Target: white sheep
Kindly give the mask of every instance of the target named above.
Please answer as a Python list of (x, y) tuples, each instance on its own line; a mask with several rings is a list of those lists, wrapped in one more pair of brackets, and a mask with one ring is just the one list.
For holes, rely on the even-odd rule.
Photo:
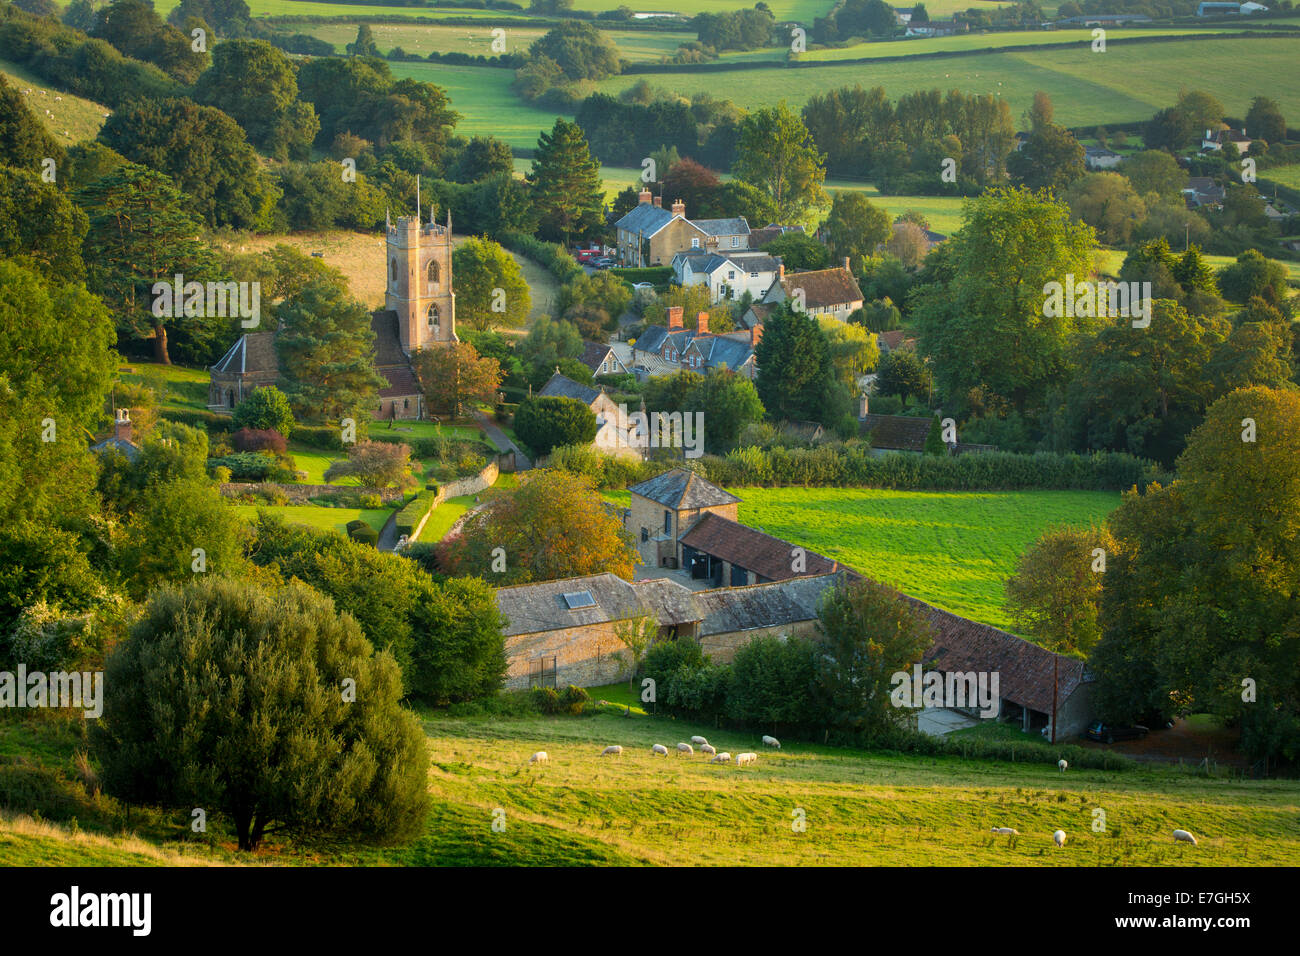
[(1058, 764), (1059, 772), (1064, 773), (1068, 767), (1068, 762), (1064, 759), (1059, 759)]
[(698, 746), (705, 746), (709, 743), (705, 737), (697, 735), (693, 735), (690, 739), (691, 743)]
[(547, 752), (543, 751), (536, 752), (530, 757), (528, 762), (530, 765), (535, 763), (540, 764), (549, 762), (549, 756)]
[(707, 743), (700, 746), (700, 751), (705, 754), (710, 755), (714, 755), (717, 753), (716, 748)]
[(1173, 830), (1173, 837), (1176, 842), (1185, 842), (1193, 845), (1197, 845), (1197, 840), (1195, 836), (1188, 831), (1180, 829)]
[(658, 744), (654, 744), (651, 749), (652, 754), (657, 756), (659, 755), (668, 756), (668, 751), (664, 745)]
[(694, 751), (693, 747), (689, 743), (680, 742), (675, 746), (679, 754), (686, 754), (693, 755)]
[(56, 101), (60, 101), (62, 100), (62, 96), (56, 94), (55, 99)]
[(735, 760), (735, 763), (737, 767), (745, 766), (756, 762), (757, 758), (757, 754), (750, 752), (738, 754)]
[(1019, 834), (1016, 829), (1008, 827), (996, 827), (991, 829), (992, 832), (998, 835), (1009, 836), (1018, 836)]
[(779, 750), (781, 746), (780, 742), (776, 738), (765, 735), (762, 738), (762, 743), (766, 746)]
[(710, 763), (723, 763), (730, 762), (732, 756), (727, 752), (717, 754), (711, 758)]
[(601, 756), (612, 755), (621, 755), (623, 751), (622, 745), (612, 745), (605, 748), (602, 752)]
[(1066, 834), (1063, 830), (1056, 830), (1053, 835), (1053, 839), (1056, 845), (1060, 847), (1064, 845), (1067, 839)]

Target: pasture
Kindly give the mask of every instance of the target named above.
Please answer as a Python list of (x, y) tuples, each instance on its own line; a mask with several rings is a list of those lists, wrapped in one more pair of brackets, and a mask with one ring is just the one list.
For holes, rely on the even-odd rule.
[[(1093, 40), (1091, 29), (1015, 31), (974, 33), (941, 37), (919, 37), (890, 41), (865, 42), (837, 48), (810, 49), (799, 57), (800, 62), (831, 62), (840, 60), (904, 56), (941, 52), (962, 52), (1028, 45), (1050, 45), (1074, 43), (1089, 49)], [(1120, 39), (1159, 36), (1181, 36), (1207, 34), (1207, 29), (1162, 28), (1145, 29), (1107, 29), (1107, 41)], [(1218, 27), (1212, 31), (1216, 33), (1237, 32)]]
[[(48, 82), (16, 64), (0, 59), (0, 72), (11, 87), (18, 91), (23, 102), (62, 146), (67, 147), (80, 142), (94, 140), (105, 121), (105, 115), (111, 111), (101, 104), (52, 87)], [(32, 88), (32, 95), (22, 96), (21, 90)], [(38, 93), (42, 88), (47, 93), (43, 96)], [(47, 116), (46, 109), (53, 115)]]
[(1121, 502), (1118, 493), (1071, 491), (963, 492), (917, 492), (868, 489), (808, 488), (731, 488), (741, 499), (739, 521), (839, 561), (873, 578), (894, 585), (906, 593), (950, 611), (1007, 630), (1012, 625), (1003, 605), (1005, 579), (1013, 572), (1019, 556), (1049, 527), (1060, 523), (1082, 526), (1099, 523)]
[[(493, 39), (492, 30), (501, 25), (484, 19), (483, 26), (383, 23), (372, 24), (371, 28), (378, 48), (385, 53), (395, 47), (424, 56), (432, 52), (457, 52), (475, 56), (495, 56), (501, 52), (521, 53), (546, 32), (546, 27), (505, 26), (505, 51), (491, 49)], [(680, 44), (693, 39), (693, 35), (680, 32), (659, 32), (611, 29), (602, 32), (616, 45), (620, 58), (633, 62), (652, 61), (674, 53)], [(301, 31), (333, 44), (337, 53), (344, 54), (346, 45), (355, 41), (359, 22), (333, 22), (326, 24), (302, 25)]]
[[(1230, 115), (1244, 115), (1258, 88), (1257, 75), (1270, 77), (1270, 95), (1278, 101), (1284, 114), (1300, 113), (1300, 73), (1291, 67), (1300, 48), (1300, 39), (1246, 37), (1114, 44), (1104, 53), (1092, 53), (1090, 48), (977, 54), (925, 60), (796, 68), (776, 66), (759, 69), (707, 74), (683, 70), (646, 77), (654, 84), (689, 97), (700, 90), (749, 108), (774, 105), (783, 99), (797, 109), (812, 95), (837, 86), (882, 86), (892, 99), (912, 91), (932, 88), (957, 89), (970, 94), (995, 94), (1007, 99), (1016, 118), (1029, 106), (1035, 91), (1042, 90), (1053, 96), (1057, 122), (1069, 126), (1148, 120), (1155, 111), (1174, 102), (1181, 88), (1192, 84), (1219, 97)], [(614, 94), (634, 84), (641, 76), (620, 76), (603, 81), (598, 87)], [(1249, 72), (1239, 69), (1242, 62), (1253, 64)]]

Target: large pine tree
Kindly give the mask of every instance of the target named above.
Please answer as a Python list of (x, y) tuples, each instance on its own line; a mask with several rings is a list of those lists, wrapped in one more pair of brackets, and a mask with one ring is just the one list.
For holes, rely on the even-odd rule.
[(581, 129), (577, 124), (557, 119), (552, 132), (540, 134), (531, 172), (527, 178), (533, 189), (533, 200), (539, 215), (539, 232), (547, 238), (560, 240), (567, 246), (571, 237), (584, 238), (601, 228), (603, 216), (603, 190), (599, 173), (600, 163), (592, 157)]

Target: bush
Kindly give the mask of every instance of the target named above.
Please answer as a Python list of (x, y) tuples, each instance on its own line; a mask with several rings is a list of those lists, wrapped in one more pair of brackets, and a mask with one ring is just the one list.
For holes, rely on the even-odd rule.
[(295, 440), (301, 444), (316, 449), (332, 451), (340, 451), (345, 450), (340, 427), (336, 426), (313, 426), (299, 425), (294, 428)]
[(545, 268), (562, 286), (585, 274), (583, 269), (563, 247), (557, 244), (544, 242), (531, 236), (518, 233), (505, 232), (498, 236), (499, 243), (505, 248), (526, 256)]
[(363, 523), (359, 528), (349, 531), (349, 537), (358, 543), (372, 546), (377, 546), (378, 534), (372, 527)]
[(534, 707), (540, 712), (547, 715), (581, 715), (591, 698), (585, 689), (570, 684), (562, 693), (553, 688), (545, 687), (536, 687), (531, 690), (530, 697)]
[(284, 435), (273, 429), (266, 429), (243, 427), (234, 433), (231, 438), (234, 448), (241, 452), (268, 451), (278, 454), (284, 454), (287, 448), (287, 443)]
[(436, 492), (422, 491), (398, 512), (396, 519), (396, 528), (398, 535), (412, 535), (415, 529), (431, 511), (437, 502)]
[(359, 507), (363, 509), (374, 510), (379, 509), (383, 507), (383, 501), (380, 495), (376, 494), (364, 494), (359, 497)]
[(258, 482), (270, 480), (272, 474), (283, 469), (273, 455), (260, 452), (239, 452), (220, 458), (208, 459), (207, 465), (210, 472), (214, 472), (218, 468), (225, 468), (228, 472), (231, 480), (239, 482)]
[(655, 643), (646, 653), (642, 663), (639, 676), (643, 678), (648, 677), (655, 681), (656, 690), (667, 685), (670, 678), (680, 670), (693, 671), (703, 668), (706, 664), (706, 659), (699, 643), (691, 639), (680, 638), (676, 640)]
[(264, 386), (256, 389), (241, 401), (235, 408), (232, 415), (232, 422), (237, 429), (272, 430), (288, 438), (294, 426), (294, 419), (287, 397), (278, 389), (272, 386)]
[(731, 668), (731, 681), (727, 696), (726, 713), (730, 718), (758, 727), (812, 727), (820, 721), (812, 689), (815, 678), (816, 645), (806, 638), (791, 636), (783, 640), (773, 635), (754, 639), (737, 650)]
[(584, 403), (576, 399), (564, 397), (543, 397), (530, 399), (521, 404), (515, 418), (515, 430), (521, 440), (538, 456), (546, 456), (557, 446), (590, 443), (596, 435), (596, 420), (594, 412)]
[(366, 526), (366, 522), (358, 518), (350, 521), (345, 526), (349, 536), (358, 528)]
[(585, 689), (570, 684), (560, 696), (560, 702), (565, 712), (574, 715), (580, 715), (590, 701), (590, 696)]
[(543, 714), (550, 715), (560, 714), (562, 707), (560, 696), (554, 688), (546, 687), (533, 687), (530, 693), (530, 698), (536, 710)]
[(213, 478), (217, 483), (222, 484), (229, 483), (231, 479), (232, 473), (231, 469), (223, 465), (212, 468), (212, 474)]

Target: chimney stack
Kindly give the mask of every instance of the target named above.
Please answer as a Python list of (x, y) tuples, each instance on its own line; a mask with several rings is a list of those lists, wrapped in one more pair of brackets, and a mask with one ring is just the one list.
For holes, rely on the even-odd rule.
[(116, 419), (114, 425), (113, 434), (114, 438), (129, 442), (132, 442), (133, 428), (129, 418), (129, 410), (124, 408), (120, 408), (116, 410)]
[(697, 335), (703, 336), (709, 334), (708, 324), (709, 316), (707, 311), (702, 311), (697, 314)]
[(753, 326), (750, 330), (750, 342), (751, 348), (756, 347), (762, 338), (763, 328), (763, 324), (759, 323)]
[(866, 392), (859, 396), (859, 418), (863, 419), (868, 416), (869, 402)]
[(649, 204), (652, 200), (652, 195), (651, 191), (647, 189), (644, 189), (639, 192), (638, 199), (639, 204)]
[(777, 281), (783, 280), (785, 272), (785, 268), (783, 263), (778, 263), (777, 268), (777, 276), (776, 274)]
[(653, 205), (657, 208), (661, 208), (662, 204), (662, 197), (658, 196), (653, 196)]
[(671, 210), (674, 215), (679, 215), (684, 217), (685, 213), (685, 206), (682, 200), (679, 197), (672, 205)]
[(668, 330), (683, 330), (683, 307), (677, 306), (672, 306), (667, 309)]
[(843, 257), (843, 267), (845, 271), (850, 271), (850, 257)]

